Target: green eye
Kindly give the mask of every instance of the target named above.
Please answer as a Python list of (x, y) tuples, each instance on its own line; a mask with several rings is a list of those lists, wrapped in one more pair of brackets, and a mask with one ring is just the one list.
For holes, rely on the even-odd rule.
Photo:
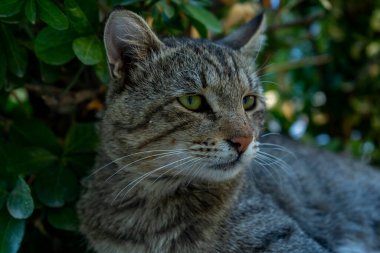
[(252, 95), (248, 95), (243, 98), (243, 108), (246, 110), (251, 110), (255, 108), (256, 104), (256, 97)]
[(178, 98), (179, 103), (187, 109), (194, 111), (198, 111), (201, 110), (202, 107), (204, 107), (204, 99), (199, 95), (186, 95)]

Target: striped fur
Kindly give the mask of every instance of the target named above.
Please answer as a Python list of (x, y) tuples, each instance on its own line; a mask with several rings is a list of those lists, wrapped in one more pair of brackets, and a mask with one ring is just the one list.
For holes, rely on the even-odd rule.
[[(265, 105), (259, 80), (255, 71), (254, 59), (262, 41), (262, 18), (254, 20), (226, 38), (216, 43), (204, 40), (181, 39), (169, 38), (160, 40), (140, 17), (130, 12), (118, 11), (112, 14), (106, 26), (105, 41), (111, 74), (114, 79), (107, 96), (107, 108), (100, 127), (101, 142), (97, 163), (92, 174), (83, 181), (84, 190), (78, 205), (78, 212), (81, 222), (81, 230), (86, 236), (91, 247), (98, 253), (169, 253), (296, 252), (331, 252), (346, 253), (348, 245), (357, 245), (353, 252), (377, 252), (380, 244), (375, 240), (379, 233), (380, 215), (373, 213), (373, 208), (358, 210), (355, 204), (340, 199), (350, 198), (351, 186), (363, 186), (363, 180), (354, 177), (347, 183), (342, 182), (340, 174), (349, 176), (352, 171), (340, 165), (339, 158), (333, 157), (329, 161), (335, 160), (333, 172), (324, 164), (313, 167), (308, 166), (308, 160), (325, 159), (314, 150), (283, 141), (282, 145), (306, 153), (301, 161), (286, 161), (293, 169), (277, 177), (250, 163), (255, 156), (260, 161), (258, 138), (264, 121)], [(195, 112), (184, 108), (176, 98), (187, 94), (201, 94), (206, 100), (210, 109), (203, 112)], [(317, 180), (341, 187), (335, 197), (327, 198), (323, 190), (326, 185), (318, 185), (317, 193), (310, 194), (309, 185), (317, 186), (311, 177), (314, 169), (332, 178)], [(377, 195), (370, 198), (358, 198), (361, 205), (367, 205), (366, 199), (380, 207), (380, 187), (373, 179), (365, 186), (378, 189)], [(252, 141), (244, 152), (239, 152), (233, 140), (252, 135)], [(254, 110), (245, 111), (242, 106), (242, 98), (247, 95), (254, 95), (257, 100)], [(372, 178), (380, 180), (379, 175), (365, 168)], [(366, 196), (367, 191), (359, 191), (355, 194)], [(342, 207), (335, 206), (341, 200)], [(350, 225), (346, 227), (345, 218)]]

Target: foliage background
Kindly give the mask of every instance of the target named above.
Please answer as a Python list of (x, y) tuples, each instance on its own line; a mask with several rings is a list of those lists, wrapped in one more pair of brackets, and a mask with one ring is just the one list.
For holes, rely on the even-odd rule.
[(380, 165), (380, 2), (369, 0), (321, 0), (317, 1), (295, 0), (249, 2), (232, 0), (214, 1), (190, 0), (152, 0), (148, 1), (118, 0), (1, 0), (0, 5), (0, 248), (0, 253), (31, 252), (85, 252), (85, 241), (77, 234), (78, 224), (74, 208), (80, 189), (80, 180), (92, 166), (97, 140), (94, 124), (101, 116), (106, 88), (109, 81), (104, 50), (101, 39), (105, 18), (115, 5), (120, 5), (142, 14), (160, 35), (203, 37), (219, 37), (259, 12), (260, 7), (267, 9), (268, 22), (267, 45), (258, 62), (270, 108), (267, 131), (287, 133), (293, 138), (316, 144), (332, 150), (351, 154), (367, 162)]

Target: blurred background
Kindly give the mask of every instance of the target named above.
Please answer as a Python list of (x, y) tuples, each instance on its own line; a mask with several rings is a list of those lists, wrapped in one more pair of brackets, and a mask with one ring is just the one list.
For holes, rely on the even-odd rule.
[(158, 34), (164, 36), (189, 36), (195, 38), (220, 38), (264, 10), (267, 16), (267, 40), (256, 64), (265, 89), (269, 110), (265, 131), (286, 134), (292, 138), (380, 166), (380, 1), (366, 0), (273, 0), (251, 1), (223, 0), (206, 1), (200, 0), (152, 0), (146, 1), (124, 0), (1, 0), (0, 6), (0, 248), (0, 253), (31, 252), (85, 252), (85, 241), (77, 234), (78, 224), (75, 212), (75, 205), (80, 189), (80, 180), (92, 166), (97, 142), (97, 137), (94, 125), (101, 117), (104, 107), (104, 98), (109, 79), (102, 39), (102, 31), (106, 17), (115, 6), (123, 6), (142, 15)]

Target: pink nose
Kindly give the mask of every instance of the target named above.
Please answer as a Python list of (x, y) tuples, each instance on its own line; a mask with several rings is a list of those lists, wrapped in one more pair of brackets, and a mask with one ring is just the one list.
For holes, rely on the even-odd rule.
[(240, 154), (241, 153), (245, 152), (249, 145), (252, 141), (253, 140), (253, 136), (251, 135), (249, 136), (245, 136), (233, 137), (230, 141), (237, 150)]

